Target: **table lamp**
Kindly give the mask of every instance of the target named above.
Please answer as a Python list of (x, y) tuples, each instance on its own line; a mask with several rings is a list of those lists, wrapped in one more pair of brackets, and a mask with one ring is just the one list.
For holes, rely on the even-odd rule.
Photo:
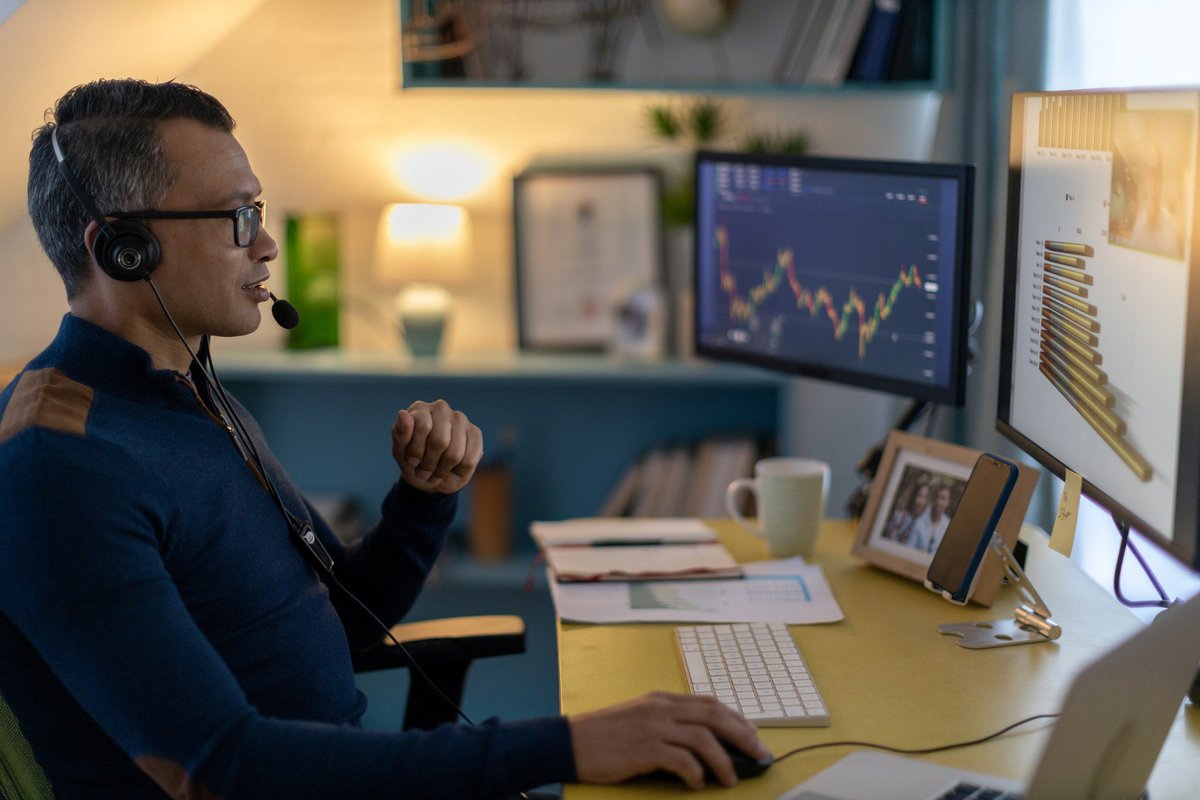
[(394, 203), (385, 207), (380, 216), (376, 242), (375, 273), (380, 284), (402, 286), (393, 303), (400, 334), (414, 357), (433, 358), (439, 354), (445, 329), (452, 310), (453, 298), (447, 287), (460, 283), (467, 277), (470, 242), (469, 216), (462, 206), (419, 203)]

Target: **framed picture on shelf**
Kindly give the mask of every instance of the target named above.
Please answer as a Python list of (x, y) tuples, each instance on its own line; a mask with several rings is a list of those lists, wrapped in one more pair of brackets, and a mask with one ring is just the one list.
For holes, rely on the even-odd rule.
[[(954, 513), (980, 451), (962, 446), (899, 431), (891, 431), (878, 470), (873, 480), (852, 551), (857, 556), (879, 567), (922, 583), (942, 535)], [(996, 529), (1011, 550), (1014, 546), (1039, 474), (1035, 468), (1021, 464), (1018, 480)], [(989, 550), (970, 600), (985, 605), (991, 605), (1000, 586), (1003, 568)]]
[(662, 182), (658, 170), (648, 166), (597, 168), (535, 168), (514, 177), (513, 215), (515, 276), (519, 346), (524, 350), (601, 350), (611, 345), (618, 333), (621, 312), (638, 292), (661, 292), (663, 284), (664, 241), (661, 214)]

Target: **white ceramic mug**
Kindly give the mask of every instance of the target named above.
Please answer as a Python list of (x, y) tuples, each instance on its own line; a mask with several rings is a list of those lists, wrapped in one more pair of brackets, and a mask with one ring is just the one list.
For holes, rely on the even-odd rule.
[[(830, 469), (828, 463), (806, 458), (777, 457), (759, 460), (755, 465), (755, 477), (735, 479), (726, 489), (727, 512), (746, 529), (763, 537), (772, 556), (781, 557), (796, 555), (807, 556), (812, 553), (820, 526), (830, 478)], [(739, 510), (738, 496), (741, 491), (750, 491), (756, 497), (757, 525), (748, 520)]]

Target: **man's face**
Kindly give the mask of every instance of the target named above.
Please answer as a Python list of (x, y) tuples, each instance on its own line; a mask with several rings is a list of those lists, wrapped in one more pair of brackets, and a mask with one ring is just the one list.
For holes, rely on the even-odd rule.
[[(181, 332), (188, 338), (201, 335), (236, 336), (254, 332), (261, 322), (260, 304), (270, 299), (261, 284), (270, 276), (266, 263), (278, 257), (278, 247), (272, 237), (261, 226), (254, 244), (246, 248), (238, 247), (234, 239), (234, 222), (229, 219), (191, 219), (187, 220), (153, 220), (149, 223), (160, 243), (162, 258), (152, 277)], [(232, 135), (185, 118), (160, 122), (160, 134), (168, 160), (176, 179), (160, 205), (160, 211), (227, 210), (250, 204), (261, 194), (261, 185), (251, 169), (246, 154)]]

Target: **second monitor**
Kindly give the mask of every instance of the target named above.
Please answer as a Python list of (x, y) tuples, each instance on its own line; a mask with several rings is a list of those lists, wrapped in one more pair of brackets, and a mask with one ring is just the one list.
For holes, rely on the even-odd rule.
[(973, 168), (967, 165), (875, 161), (701, 151), (696, 158), (696, 351), (706, 357), (742, 362), (934, 402), (962, 405), (965, 385)]

